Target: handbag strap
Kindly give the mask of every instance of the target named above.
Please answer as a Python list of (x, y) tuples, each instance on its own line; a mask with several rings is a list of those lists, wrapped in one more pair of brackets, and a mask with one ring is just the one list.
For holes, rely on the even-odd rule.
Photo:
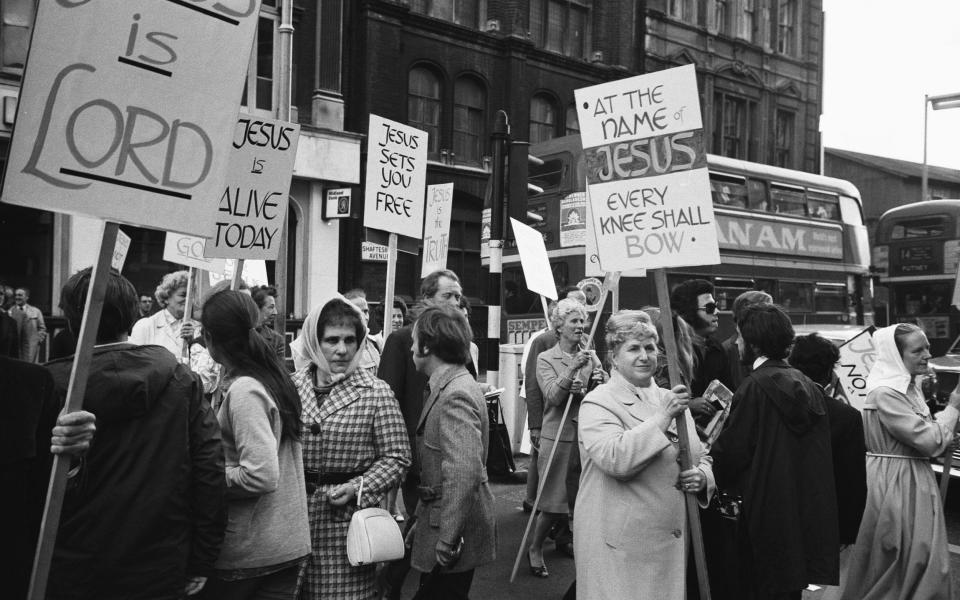
[(359, 509), (361, 506), (361, 501), (363, 490), (363, 477), (361, 474), (360, 478), (360, 482), (358, 491), (357, 496), (357, 508)]

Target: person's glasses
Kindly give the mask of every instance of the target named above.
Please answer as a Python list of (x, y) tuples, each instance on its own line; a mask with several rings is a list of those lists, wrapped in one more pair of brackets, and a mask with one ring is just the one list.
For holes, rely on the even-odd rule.
[(717, 304), (713, 302), (709, 302), (705, 306), (699, 307), (699, 310), (703, 310), (706, 314), (711, 315), (717, 312)]

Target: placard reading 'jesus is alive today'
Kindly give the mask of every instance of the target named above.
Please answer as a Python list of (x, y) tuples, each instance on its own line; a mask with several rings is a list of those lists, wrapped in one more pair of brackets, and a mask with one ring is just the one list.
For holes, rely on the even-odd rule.
[(288, 203), (288, 197), (300, 130), (300, 125), (274, 119), (241, 114), (238, 120), (227, 170), (227, 178), (216, 205), (216, 219), (204, 251), (206, 257), (277, 260)]
[(259, 11), (259, 1), (190, 1), (126, 0), (122, 1), (40, 1), (21, 93), (3, 192), (3, 201), (35, 208), (91, 216), (123, 223), (206, 235), (214, 215), (208, 208), (215, 201), (223, 181)]
[(690, 65), (625, 79), (575, 91), (585, 157), (592, 221), (602, 271), (616, 271), (716, 264), (720, 262), (716, 225), (712, 207), (694, 66)]
[(423, 233), (428, 136), (426, 132), (371, 114), (368, 133), (368, 151), (364, 211), (364, 226), (421, 240)]

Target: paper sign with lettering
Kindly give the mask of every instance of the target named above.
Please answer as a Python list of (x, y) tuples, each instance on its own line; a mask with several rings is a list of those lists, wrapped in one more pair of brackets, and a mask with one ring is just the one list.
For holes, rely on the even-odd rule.
[(872, 336), (875, 328), (869, 327), (839, 347), (840, 358), (835, 368), (835, 372), (839, 380), (840, 388), (850, 405), (862, 412), (866, 396), (866, 380), (869, 373), (876, 360), (877, 355)]
[(371, 114), (368, 133), (368, 152), (363, 226), (419, 239), (423, 238), (424, 196), (426, 182), (427, 152), (428, 134), (423, 131)]
[(516, 220), (511, 218), (511, 224), (514, 232), (527, 289), (553, 300), (557, 299), (556, 286), (542, 234), (536, 230)]
[(101, 1), (39, 2), (2, 195), (4, 202), (59, 212), (78, 214), (129, 224), (207, 235), (214, 216), (209, 207), (221, 192), (261, 2), (256, 0), (215, 2), (211, 0), (183, 2), (147, 0)]
[[(249, 287), (270, 285), (267, 276), (265, 260), (245, 260), (243, 267), (242, 279)], [(212, 272), (208, 273), (208, 282), (211, 287), (224, 280), (230, 281), (233, 275), (236, 262), (234, 259), (225, 259), (224, 269), (222, 273), (216, 273)]]
[(690, 65), (581, 89), (575, 91), (586, 165), (586, 173), (600, 264), (603, 272), (716, 264), (720, 262), (717, 234), (707, 168), (694, 66)]
[(221, 258), (207, 258), (204, 254), (204, 247), (207, 242), (206, 238), (171, 232), (167, 232), (164, 247), (163, 260), (190, 267), (204, 270), (222, 275), (225, 271), (226, 261)]
[(449, 242), (449, 234), (452, 209), (453, 183), (428, 186), (427, 191), (426, 208), (423, 241), (423, 258), (420, 278), (424, 278), (434, 271), (446, 268)]
[(131, 238), (121, 230), (118, 229), (116, 242), (113, 256), (111, 260), (111, 267), (121, 272), (128, 253), (129, 247), (131, 242)]
[(218, 198), (214, 228), (210, 233), (204, 252), (209, 257), (277, 260), (287, 209), (289, 191), (300, 129), (298, 124), (241, 113), (237, 123), (227, 170), (227, 178)]

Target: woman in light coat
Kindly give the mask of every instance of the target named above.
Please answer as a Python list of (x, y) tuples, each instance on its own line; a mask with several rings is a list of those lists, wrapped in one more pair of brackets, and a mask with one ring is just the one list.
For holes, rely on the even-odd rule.
[(684, 494), (696, 494), (701, 506), (705, 508), (715, 488), (711, 462), (695, 435), (690, 435), (690, 450), (695, 467), (682, 472), (678, 463), (679, 445), (674, 419), (681, 415), (686, 419), (688, 432), (696, 431), (688, 409), (689, 393), (683, 385), (667, 390), (657, 387), (653, 380), (658, 365), (657, 332), (640, 311), (621, 311), (608, 319), (606, 341), (612, 352), (612, 379), (584, 397), (579, 414), (579, 441), (583, 468), (574, 521), (578, 597), (593, 599), (654, 598), (665, 600), (685, 599), (685, 578), (689, 545)]

